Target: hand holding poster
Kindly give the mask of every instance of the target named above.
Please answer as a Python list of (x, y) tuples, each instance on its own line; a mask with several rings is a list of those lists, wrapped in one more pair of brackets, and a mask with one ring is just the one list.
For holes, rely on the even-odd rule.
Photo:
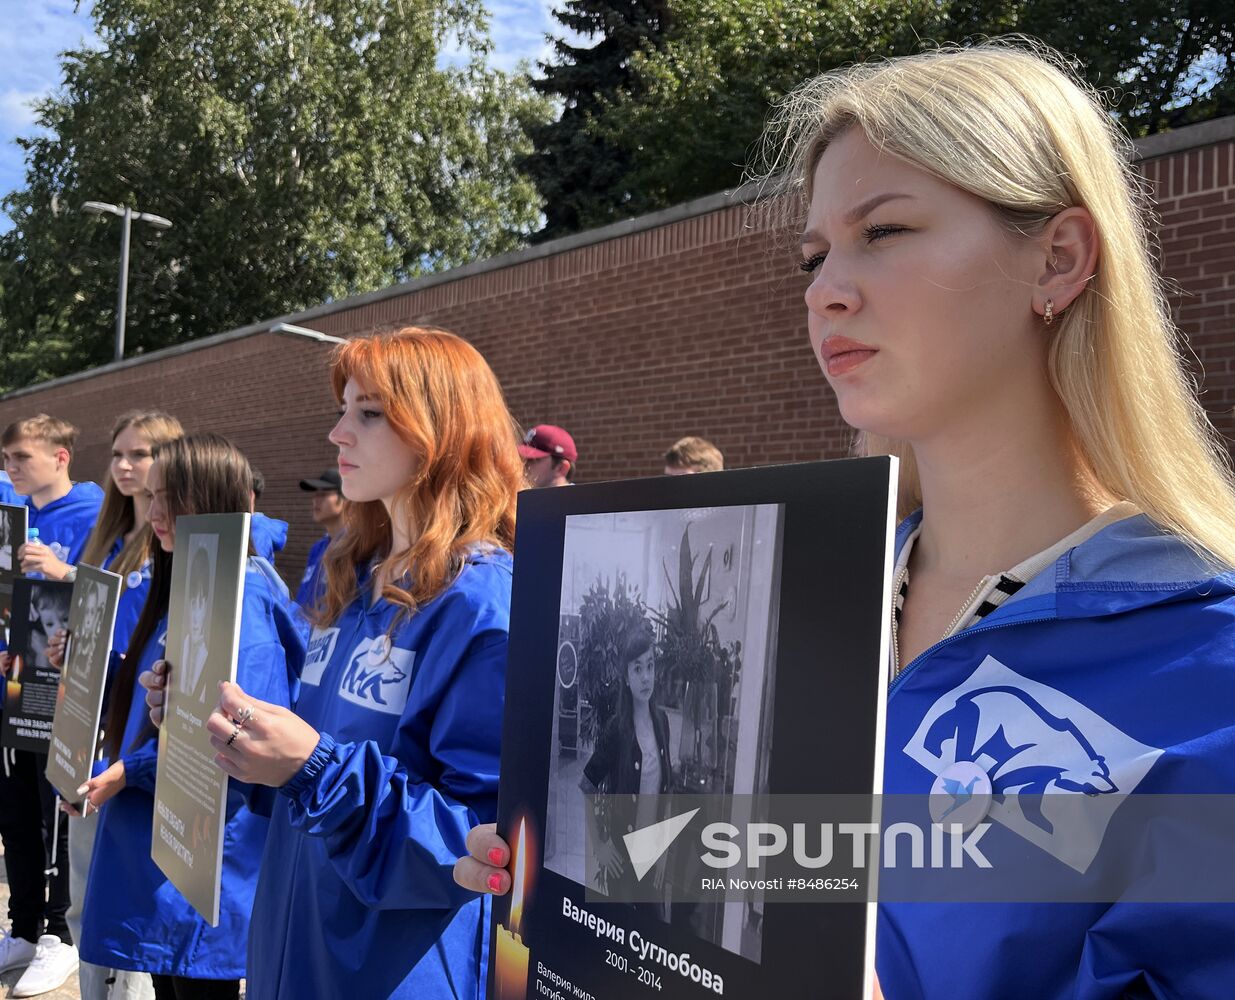
[[(869, 995), (875, 921), (865, 883), (825, 906), (795, 905), (764, 865), (725, 869), (752, 831), (767, 833), (765, 803), (796, 793), (836, 792), (855, 799), (855, 823), (870, 823), (881, 778), (896, 462), (877, 458), (525, 492), (520, 496), (497, 830), (512, 847), (511, 893), (494, 904), (489, 998), (519, 1000), (540, 996), (646, 997), (770, 996), (862, 998)], [(708, 839), (716, 829), (734, 832), (732, 839)]]
[(162, 871), (212, 926), (218, 923), (222, 846), (228, 777), (213, 763), (214, 752), (204, 723), (217, 705), (219, 682), (235, 680), (250, 516), (246, 514), (214, 514), (177, 518), (166, 649), (169, 672), (163, 724), (160, 731), (151, 855)]
[(73, 587), (68, 626), (68, 640), (60, 676), (46, 775), (65, 801), (75, 804), (80, 799), (76, 791), (90, 776), (96, 748), (118, 604), (123, 582), (117, 574), (80, 564)]
[(9, 650), (12, 660), (8, 676), (3, 718), (2, 742), (5, 747), (47, 753), (60, 684), (60, 671), (52, 665), (47, 655), (47, 645), (56, 632), (67, 627), (73, 584), (65, 582), (18, 577), (13, 584), (13, 616), (11, 624)]

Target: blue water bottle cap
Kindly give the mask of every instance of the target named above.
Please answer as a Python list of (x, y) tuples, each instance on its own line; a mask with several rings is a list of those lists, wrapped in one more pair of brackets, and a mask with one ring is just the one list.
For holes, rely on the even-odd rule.
[(28, 528), (28, 540), (33, 540), (38, 539), (40, 535), (40, 531), (38, 527)]

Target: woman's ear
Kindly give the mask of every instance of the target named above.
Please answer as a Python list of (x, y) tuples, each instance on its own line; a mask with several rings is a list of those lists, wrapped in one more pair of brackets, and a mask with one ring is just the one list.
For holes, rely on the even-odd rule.
[(1061, 211), (1049, 221), (1042, 236), (1043, 263), (1034, 298), (1034, 310), (1040, 314), (1045, 313), (1047, 301), (1051, 303), (1053, 314), (1058, 315), (1075, 301), (1095, 274), (1098, 260), (1097, 228), (1092, 216), (1086, 208), (1077, 206)]

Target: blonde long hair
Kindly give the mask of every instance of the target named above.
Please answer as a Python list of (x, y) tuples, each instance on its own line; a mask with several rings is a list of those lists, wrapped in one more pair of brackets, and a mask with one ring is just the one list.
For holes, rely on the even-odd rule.
[[(1078, 447), (1098, 488), (1116, 499), (1132, 501), (1155, 522), (1226, 567), (1235, 566), (1235, 490), (1227, 454), (1196, 397), (1153, 260), (1147, 222), (1152, 216), (1146, 188), (1130, 166), (1130, 144), (1105, 112), (1097, 95), (1072, 75), (1061, 55), (1038, 43), (1016, 37), (959, 49), (955, 46), (831, 72), (804, 84), (780, 105), (764, 140), (762, 176), (778, 223), (800, 226), (810, 199), (815, 167), (830, 142), (855, 124), (879, 148), (987, 201), (1014, 232), (1033, 237), (1060, 211), (1083, 205), (1096, 221), (1100, 254), (1094, 279), (1054, 324), (1048, 360), (1048, 375), (1069, 416)], [(921, 491), (911, 446), (902, 441), (860, 434), (859, 452), (900, 456), (902, 514), (921, 504)]]
[[(97, 521), (84, 549), (81, 561), (87, 565), (102, 567), (117, 539), (129, 534), (135, 524), (134, 501), (120, 492), (109, 472), (105, 481), (104, 498)], [(113, 443), (122, 431), (131, 427), (147, 439), (153, 452), (160, 445), (182, 436), (183, 431), (178, 419), (160, 411), (150, 410), (134, 410), (122, 414), (113, 426), (111, 439)], [(147, 524), (125, 543), (110, 567), (111, 571), (124, 576), (142, 567), (150, 557), (153, 533)]]

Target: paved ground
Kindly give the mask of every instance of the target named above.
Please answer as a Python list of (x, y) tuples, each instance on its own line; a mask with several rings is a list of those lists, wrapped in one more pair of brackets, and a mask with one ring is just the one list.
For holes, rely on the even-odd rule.
[[(59, 989), (40, 995), (40, 1000), (80, 1000), (77, 977), (75, 973)], [(7, 925), (8, 886), (6, 874), (2, 862), (3, 850), (0, 846), (0, 921)], [(22, 970), (19, 969), (0, 975), (0, 1000), (10, 997), (10, 990), (20, 977)], [(243, 981), (241, 987), (241, 1000), (245, 997)]]
[[(46, 1000), (80, 1000), (76, 973), (61, 988), (41, 995)], [(10, 990), (20, 977), (22, 970), (18, 969), (4, 974), (0, 978), (0, 996), (7, 998), (10, 994)], [(8, 887), (3, 865), (0, 863), (0, 918), (7, 916)]]

